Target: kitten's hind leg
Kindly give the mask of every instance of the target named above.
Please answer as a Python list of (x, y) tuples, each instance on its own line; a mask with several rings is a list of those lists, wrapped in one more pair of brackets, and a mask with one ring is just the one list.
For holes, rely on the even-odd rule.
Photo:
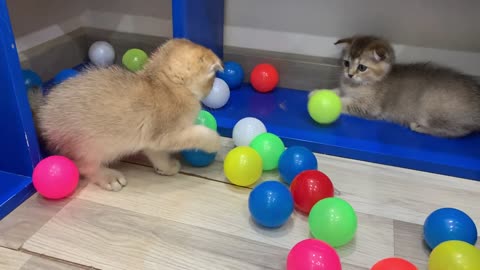
[[(77, 156), (73, 159), (75, 163), (79, 170), (79, 173), (89, 181), (96, 184), (104, 189), (111, 191), (120, 191), (123, 187), (127, 185), (127, 181), (125, 177), (121, 172), (107, 167), (98, 159), (93, 158), (92, 152), (87, 152), (91, 155), (86, 155), (82, 156), (78, 155), (77, 151)], [(94, 154), (98, 156), (98, 153)]]
[(91, 180), (98, 185), (103, 188), (107, 190), (114, 191), (120, 191), (123, 187), (127, 185), (127, 181), (124, 175), (119, 171), (109, 168), (102, 166), (98, 170), (94, 175), (91, 175)]
[(181, 167), (180, 163), (177, 159), (173, 157), (171, 153), (167, 151), (156, 151), (149, 149), (143, 150), (143, 152), (151, 162), (156, 172), (161, 175), (174, 175), (178, 173)]

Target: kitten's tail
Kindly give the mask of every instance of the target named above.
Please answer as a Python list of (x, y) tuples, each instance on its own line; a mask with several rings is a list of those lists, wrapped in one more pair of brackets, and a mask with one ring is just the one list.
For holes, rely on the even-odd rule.
[(42, 89), (38, 87), (33, 88), (29, 89), (27, 95), (28, 95), (28, 99), (32, 113), (34, 117), (34, 121), (36, 117), (35, 117), (38, 112), (39, 108), (45, 103), (45, 100), (43, 94)]

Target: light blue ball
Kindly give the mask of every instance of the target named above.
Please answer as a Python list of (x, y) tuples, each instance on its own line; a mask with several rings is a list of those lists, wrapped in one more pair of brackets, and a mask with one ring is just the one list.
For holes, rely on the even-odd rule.
[(312, 151), (304, 147), (300, 146), (292, 146), (285, 150), (280, 157), (279, 162), (278, 169), (280, 174), (282, 178), (286, 183), (290, 184), (298, 174), (306, 170), (316, 170), (318, 165), (316, 158)]
[(216, 153), (208, 153), (201, 150), (193, 149), (195, 150), (185, 150), (181, 152), (182, 157), (185, 162), (194, 167), (205, 167), (213, 163), (215, 159), (216, 155)]
[(283, 184), (277, 181), (265, 181), (254, 188), (250, 193), (248, 203), (250, 212), (254, 221), (260, 225), (269, 228), (276, 228), (281, 226), (287, 222), (291, 215), (294, 209), (294, 205), (293, 198), (288, 188)]
[(65, 69), (60, 72), (54, 77), (53, 82), (55, 84), (59, 84), (68, 79), (74, 77), (79, 74), (79, 72), (73, 69)]
[(22, 74), (24, 79), (24, 83), (27, 90), (33, 87), (38, 87), (42, 86), (42, 81), (39, 75), (33, 71), (29, 69), (25, 70), (22, 70)]
[(430, 248), (433, 249), (440, 244), (449, 240), (454, 240), (463, 241), (475, 245), (477, 238), (477, 229), (474, 222), (467, 214), (460, 210), (453, 208), (442, 208), (436, 210), (429, 215), (425, 221), (424, 226), (424, 237), (425, 241)]
[(234, 89), (240, 87), (243, 81), (244, 77), (244, 73), (243, 69), (239, 63), (232, 61), (227, 61), (225, 62), (224, 63), (224, 71), (222, 72), (217, 72), (217, 77), (222, 79), (226, 82), (230, 89)]

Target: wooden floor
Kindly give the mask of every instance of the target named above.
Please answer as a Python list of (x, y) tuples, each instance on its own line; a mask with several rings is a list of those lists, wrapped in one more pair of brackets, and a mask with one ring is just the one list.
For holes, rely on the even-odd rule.
[[(129, 180), (129, 185), (118, 193), (105, 191), (95, 186), (82, 183), (74, 197), (61, 201), (47, 201), (38, 196), (34, 196), (0, 222), (0, 270), (33, 269), (209, 269), (285, 269), (285, 259), (290, 248), (296, 243), (310, 236), (306, 217), (297, 213), (280, 229), (262, 229), (251, 222), (247, 206), (247, 200), (250, 189), (232, 186), (225, 178), (221, 161), (233, 144), (225, 138), (225, 146), (214, 164), (206, 168), (194, 168), (184, 167), (181, 174), (173, 177), (159, 176), (148, 166), (122, 162), (119, 166)], [(431, 211), (441, 207), (456, 207), (466, 212), (480, 225), (480, 182), (454, 178), (322, 155), (317, 155), (319, 168), (330, 176), (336, 188), (336, 195), (349, 201), (357, 211), (359, 224), (355, 239), (347, 245), (338, 249), (344, 270), (365, 270), (384, 257), (399, 256), (410, 260), (421, 269), (425, 269), (429, 254), (422, 241), (422, 223)], [(262, 180), (279, 178), (276, 172), (264, 173)], [(140, 158), (135, 161), (144, 164)]]

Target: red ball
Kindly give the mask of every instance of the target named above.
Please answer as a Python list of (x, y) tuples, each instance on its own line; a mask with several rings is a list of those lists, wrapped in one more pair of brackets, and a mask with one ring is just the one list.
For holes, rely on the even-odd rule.
[(270, 64), (263, 63), (256, 66), (252, 71), (250, 75), (250, 82), (255, 90), (264, 93), (272, 91), (277, 85), (279, 81), (279, 75), (275, 67)]
[(395, 258), (391, 257), (393, 258), (388, 258), (381, 260), (374, 265), (371, 269), (372, 270), (418, 270), (418, 268), (414, 265), (408, 261), (401, 258)]
[(307, 170), (298, 174), (294, 179), (290, 187), (296, 208), (300, 211), (308, 214), (313, 206), (319, 201), (325, 198), (332, 197), (334, 196), (334, 188), (332, 183), (328, 176), (321, 172), (317, 170)]

